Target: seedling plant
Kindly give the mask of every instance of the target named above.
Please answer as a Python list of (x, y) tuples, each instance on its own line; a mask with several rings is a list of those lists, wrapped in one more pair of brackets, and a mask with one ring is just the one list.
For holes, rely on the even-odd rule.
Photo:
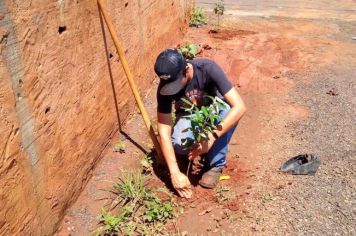
[(210, 105), (206, 106), (201, 106), (200, 108), (196, 105), (187, 99), (182, 97), (182, 101), (189, 107), (183, 109), (190, 115), (185, 118), (191, 121), (191, 126), (184, 131), (191, 131), (193, 134), (193, 138), (188, 138), (182, 139), (182, 143), (185, 149), (189, 149), (192, 145), (201, 141), (204, 140), (208, 142), (210, 137), (208, 135), (216, 129), (218, 123), (223, 119), (219, 115), (219, 111), (225, 108), (225, 103), (219, 97), (205, 96), (206, 99), (210, 99), (211, 101)]
[(187, 42), (185, 42), (183, 46), (178, 49), (186, 59), (191, 59), (195, 58), (198, 51), (198, 47), (194, 44)]
[[(185, 150), (190, 149), (194, 144), (198, 143), (203, 140), (209, 142), (209, 134), (217, 128), (217, 124), (223, 119), (219, 115), (219, 111), (224, 108), (225, 108), (225, 104), (219, 97), (206, 96), (204, 97), (211, 100), (210, 106), (201, 106), (200, 108), (195, 104), (185, 98), (180, 99), (188, 106), (184, 110), (190, 114), (185, 118), (191, 121), (191, 126), (185, 130), (185, 132), (192, 131), (193, 135), (193, 138), (186, 138), (182, 139), (182, 144)], [(192, 162), (191, 159), (188, 165), (186, 176), (188, 176)]]
[(199, 27), (203, 25), (207, 24), (207, 17), (205, 15), (203, 8), (197, 7), (198, 8), (194, 8), (193, 12), (192, 10), (191, 19), (189, 25), (191, 27)]
[(217, 16), (218, 20), (218, 26), (220, 26), (220, 16), (222, 16), (224, 14), (225, 10), (225, 5), (223, 0), (218, 1), (220, 2), (215, 3), (214, 8), (214, 12)]

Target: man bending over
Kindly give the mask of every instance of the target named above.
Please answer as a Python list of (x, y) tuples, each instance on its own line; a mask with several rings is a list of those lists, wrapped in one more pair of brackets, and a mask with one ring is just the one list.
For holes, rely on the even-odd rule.
[[(208, 171), (204, 173), (198, 184), (206, 188), (214, 188), (218, 182), (223, 169), (226, 164), (226, 156), (228, 149), (228, 145), (238, 122), (246, 110), (244, 103), (237, 91), (221, 69), (214, 61), (206, 59), (197, 59), (186, 61), (180, 52), (176, 49), (166, 49), (158, 55), (154, 68), (156, 73), (160, 79), (157, 94), (157, 111), (158, 131), (160, 139), (162, 151), (170, 172), (171, 179), (173, 186), (181, 197), (190, 198), (192, 195), (191, 185), (188, 177), (179, 170), (175, 154), (186, 155), (191, 159), (204, 154), (209, 167)], [(182, 140), (189, 138), (193, 138), (193, 133), (187, 130), (191, 125), (189, 115), (184, 110), (184, 102), (181, 100), (182, 96), (198, 106), (205, 105), (207, 101), (206, 96), (217, 96), (225, 102), (225, 107), (219, 111), (219, 115), (223, 120), (217, 125), (217, 129), (208, 135), (208, 140), (202, 140), (190, 150), (185, 150)], [(175, 106), (176, 118), (175, 125), (172, 121), (172, 106), (173, 102)]]

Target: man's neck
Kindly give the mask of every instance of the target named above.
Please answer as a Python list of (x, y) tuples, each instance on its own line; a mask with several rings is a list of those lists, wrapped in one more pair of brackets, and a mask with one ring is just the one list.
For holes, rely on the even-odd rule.
[(186, 76), (188, 80), (188, 82), (192, 80), (193, 78), (194, 72), (194, 68), (192, 64), (188, 63), (187, 64), (188, 68), (189, 67), (186, 73)]

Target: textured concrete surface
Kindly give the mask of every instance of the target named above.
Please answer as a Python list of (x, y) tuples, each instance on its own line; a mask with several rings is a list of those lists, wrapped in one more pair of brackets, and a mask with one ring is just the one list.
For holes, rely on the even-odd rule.
[[(114, 47), (106, 28), (103, 32), (96, 1), (69, 0), (23, 1), (6, 1), (0, 1), (0, 50), (1, 54), (0, 69), (0, 200), (0, 235), (50, 235), (56, 228), (65, 210), (77, 197), (90, 176), (93, 169), (109, 139), (118, 128), (119, 118), (123, 123), (134, 109), (134, 101)], [(133, 73), (140, 90), (144, 92), (149, 86), (154, 77), (151, 67), (157, 53), (163, 48), (178, 39), (185, 30), (185, 22), (191, 1), (159, 1), (155, 0), (143, 1), (114, 1), (110, 0), (106, 2)], [(117, 101), (117, 112), (114, 97)], [(108, 53), (107, 59), (105, 47)]]

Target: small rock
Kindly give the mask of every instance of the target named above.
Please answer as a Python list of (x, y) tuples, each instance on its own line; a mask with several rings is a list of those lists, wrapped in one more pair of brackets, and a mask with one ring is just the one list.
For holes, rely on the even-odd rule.
[(326, 93), (327, 94), (333, 96), (337, 96), (338, 94), (335, 88), (333, 88)]

